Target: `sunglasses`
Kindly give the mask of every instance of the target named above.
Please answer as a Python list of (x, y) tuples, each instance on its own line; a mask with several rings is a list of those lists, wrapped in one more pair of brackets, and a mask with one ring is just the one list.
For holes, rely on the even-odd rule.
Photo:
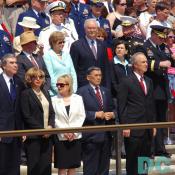
[(127, 5), (126, 3), (122, 3), (118, 5), (124, 6), (128, 6)]
[(70, 85), (68, 84), (60, 83), (56, 83), (56, 86), (59, 88), (63, 88), (67, 85)]
[(61, 41), (56, 44), (64, 44), (65, 42), (66, 41)]
[(34, 80), (38, 79), (41, 80), (45, 77), (42, 75), (38, 76), (33, 76), (32, 79)]

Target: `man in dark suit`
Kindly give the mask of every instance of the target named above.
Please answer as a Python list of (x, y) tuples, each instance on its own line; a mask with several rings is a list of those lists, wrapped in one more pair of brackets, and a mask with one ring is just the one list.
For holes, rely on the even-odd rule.
[(97, 32), (97, 27), (98, 27), (97, 23), (95, 19), (87, 19), (84, 25), (86, 36), (73, 43), (70, 49), (70, 52), (73, 62), (77, 75), (78, 83), (78, 87), (80, 87), (87, 84), (88, 82), (86, 79), (86, 73), (88, 68), (92, 66), (95, 66), (100, 67), (103, 75), (102, 84), (103, 86), (110, 87), (109, 69), (109, 65), (108, 60), (106, 48), (103, 42), (96, 40)]
[(21, 34), (20, 38), (22, 49), (23, 51), (19, 54), (17, 58), (18, 62), (19, 69), (18, 70), (17, 76), (19, 76), (23, 82), (25, 78), (25, 74), (29, 68), (34, 67), (35, 67), (39, 68), (43, 70), (45, 74), (46, 81), (44, 85), (44, 89), (46, 90), (50, 89), (50, 76), (47, 69), (43, 59), (42, 56), (33, 53), (35, 52), (37, 47), (36, 38), (33, 32), (34, 31), (27, 31), (22, 34)]
[[(121, 124), (142, 123), (146, 123), (153, 122), (155, 119), (156, 112), (155, 114), (153, 95), (153, 85), (151, 80), (143, 75), (147, 70), (148, 64), (147, 59), (143, 53), (139, 52), (134, 54), (132, 58), (133, 74), (129, 75), (125, 78), (121, 80), (118, 91), (118, 97), (119, 117), (119, 121)], [(127, 175), (138, 175), (138, 165), (137, 160), (139, 156), (146, 156), (150, 157), (151, 153), (151, 146), (152, 136), (155, 135), (156, 129), (151, 129), (133, 130), (127, 129), (129, 130), (123, 130), (124, 141), (125, 145), (126, 153), (126, 167)]]
[[(18, 69), (17, 60), (14, 55), (10, 54), (7, 54), (2, 58), (1, 63), (1, 67), (2, 65), (3, 72), (0, 76), (0, 99), (1, 103), (0, 108), (0, 131), (6, 131), (22, 129), (21, 113), (20, 110), (19, 105), (20, 95), (23, 88), (24, 90), (24, 86), (21, 80), (16, 77), (15, 74), (16, 74)], [(20, 147), (21, 145), (20, 138), (14, 137), (10, 137), (6, 138), (2, 137), (1, 139), (0, 137), (0, 175), (19, 175), (20, 171)]]
[[(166, 120), (166, 116), (168, 107), (169, 91), (169, 83), (167, 73), (167, 69), (170, 67), (174, 67), (174, 62), (171, 56), (171, 52), (167, 45), (164, 44), (165, 41), (167, 28), (163, 26), (157, 25), (152, 25), (151, 37), (147, 40), (145, 42), (143, 46), (137, 48), (136, 50), (144, 53), (148, 59), (148, 70), (147, 75), (151, 78), (153, 82), (154, 92), (154, 96), (156, 107), (156, 121), (159, 122), (165, 122)], [(161, 128), (157, 130), (157, 134), (155, 138), (155, 144), (152, 151), (155, 155), (159, 156), (163, 156), (170, 157), (169, 153), (166, 152), (164, 141), (164, 133), (162, 128)]]
[[(102, 72), (100, 68), (96, 67), (90, 67), (87, 72), (87, 79), (89, 83), (89, 84), (82, 87), (78, 90), (78, 94), (82, 96), (85, 108), (86, 114), (86, 118), (84, 124), (84, 126), (93, 126), (104, 125), (112, 123), (113, 120), (114, 122), (115, 115), (113, 111), (115, 111), (112, 102), (112, 98), (109, 90), (101, 86), (100, 86), (102, 78)], [(87, 133), (83, 133), (82, 149), (83, 161), (83, 171), (84, 175), (107, 175), (109, 171), (110, 159), (111, 137), (111, 136), (110, 132), (89, 132)]]

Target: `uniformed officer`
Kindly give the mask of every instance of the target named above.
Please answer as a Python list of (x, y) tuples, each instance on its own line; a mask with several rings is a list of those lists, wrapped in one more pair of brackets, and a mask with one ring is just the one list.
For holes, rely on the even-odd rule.
[(49, 48), (50, 50), (49, 38), (51, 33), (52, 33), (55, 31), (59, 31), (64, 33), (65, 35), (65, 44), (63, 50), (67, 52), (69, 52), (71, 44), (75, 41), (78, 40), (78, 35), (75, 28), (73, 21), (71, 23), (71, 19), (65, 17), (65, 13), (66, 5), (64, 2), (60, 1), (55, 1), (48, 6), (47, 11), (49, 11), (51, 17), (52, 23), (51, 25), (42, 30), (39, 36), (38, 42), (39, 44), (43, 44), (44, 48), (44, 52), (48, 51)]
[(81, 3), (81, 2), (78, 1), (80, 0), (71, 0), (71, 10), (69, 14), (69, 16), (72, 20), (73, 19), (75, 26), (77, 32), (79, 37), (80, 38), (85, 36), (84, 27), (84, 22), (87, 18), (88, 17), (90, 12), (90, 8), (89, 5)]
[(24, 31), (22, 27), (18, 23), (21, 22), (22, 22), (24, 16), (32, 17), (36, 19), (37, 23), (37, 24), (41, 27), (36, 30), (35, 31), (35, 35), (38, 36), (39, 36), (40, 31), (44, 28), (50, 25), (50, 21), (49, 17), (44, 12), (45, 8), (46, 10), (47, 0), (31, 0), (31, 8), (30, 8), (25, 12), (20, 14), (18, 20), (18, 21), (16, 28), (16, 32), (15, 36), (17, 36), (21, 35)]
[(3, 30), (0, 29), (0, 59), (5, 55), (9, 53), (12, 53), (13, 51), (12, 46), (12, 42), (11, 44), (10, 38), (8, 34), (8, 33)]
[(143, 46), (144, 41), (142, 37), (137, 35), (135, 32), (136, 29), (135, 26), (137, 23), (138, 22), (137, 19), (129, 16), (123, 16), (119, 19), (121, 20), (121, 24), (122, 28), (123, 36), (118, 38), (120, 40), (124, 40), (126, 43), (128, 47), (128, 51), (127, 55), (129, 59), (136, 51), (135, 50), (135, 48), (139, 45)]
[(88, 18), (92, 18), (96, 19), (97, 23), (98, 23), (99, 27), (104, 28), (107, 33), (108, 37), (107, 37), (106, 41), (109, 47), (110, 46), (112, 45), (112, 37), (110, 25), (108, 20), (102, 17), (102, 10), (104, 5), (102, 1), (100, 0), (93, 0), (91, 1), (90, 2), (91, 12), (88, 17)]
[[(163, 26), (157, 25), (152, 25), (151, 37), (147, 40), (145, 42), (143, 46), (144, 47), (138, 47), (136, 51), (140, 51), (144, 52), (148, 59), (148, 71), (147, 75), (153, 80), (154, 92), (154, 96), (156, 108), (156, 121), (159, 122), (165, 122), (166, 120), (166, 115), (168, 106), (169, 92), (169, 83), (167, 73), (167, 69), (170, 67), (174, 66), (174, 62), (171, 56), (171, 54), (170, 50), (166, 44), (164, 44), (165, 40), (167, 31), (167, 28)], [(155, 155), (159, 156), (163, 156), (170, 157), (169, 153), (166, 151), (164, 143), (164, 134), (163, 129), (157, 129), (157, 134), (155, 138), (155, 143), (152, 150)]]

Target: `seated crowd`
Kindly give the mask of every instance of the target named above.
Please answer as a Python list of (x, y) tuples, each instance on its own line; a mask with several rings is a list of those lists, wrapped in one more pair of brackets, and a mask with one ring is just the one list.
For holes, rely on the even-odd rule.
[[(120, 124), (163, 122), (167, 121), (168, 100), (175, 100), (175, 0), (153, 0), (30, 0), (5, 0), (0, 3), (0, 82), (0, 131), (63, 128)], [(27, 175), (52, 175), (52, 158), (54, 158), (54, 167), (58, 169), (58, 175), (74, 175), (83, 162), (83, 175), (109, 175), (111, 149), (113, 142), (113, 133), (108, 131), (78, 133), (60, 133), (53, 135), (48, 134), (17, 137), (0, 137), (0, 175), (20, 175), (21, 150), (26, 153)], [(146, 156), (154, 159), (154, 156), (172, 157), (165, 148), (164, 140), (165, 136), (165, 129), (140, 129), (140, 131), (127, 129), (122, 131), (121, 146), (125, 148), (126, 160), (126, 175), (138, 175), (138, 156)], [(147, 174), (148, 166), (144, 173)]]

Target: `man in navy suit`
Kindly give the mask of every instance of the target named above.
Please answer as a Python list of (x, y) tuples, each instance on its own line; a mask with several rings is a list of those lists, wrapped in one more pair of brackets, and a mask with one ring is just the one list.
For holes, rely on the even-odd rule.
[[(100, 86), (102, 78), (102, 72), (100, 68), (96, 67), (90, 67), (87, 72), (87, 79), (89, 83), (89, 84), (82, 87), (78, 90), (78, 94), (82, 96), (85, 108), (86, 114), (85, 123), (84, 121), (84, 126), (97, 126), (101, 125), (112, 124), (114, 121), (115, 116), (114, 111), (114, 107), (112, 103), (112, 99), (111, 94), (109, 90), (101, 86)], [(83, 133), (82, 145), (83, 165), (83, 171), (84, 175), (107, 175), (109, 172), (110, 159), (111, 139), (111, 133), (109, 132), (90, 132), (86, 133)]]
[(103, 75), (102, 84), (103, 86), (110, 87), (109, 68), (109, 64), (107, 55), (107, 51), (105, 46), (104, 43), (96, 39), (98, 26), (96, 20), (94, 19), (87, 19), (84, 25), (86, 36), (76, 41), (71, 45), (70, 52), (73, 62), (77, 74), (78, 86), (79, 87), (80, 87), (87, 84), (88, 82), (86, 78), (86, 73), (88, 68), (92, 66), (95, 66), (100, 67)]
[[(17, 60), (12, 54), (8, 54), (3, 57), (1, 61), (1, 65), (3, 70), (3, 72), (0, 76), (0, 99), (1, 103), (0, 108), (0, 131), (8, 131), (22, 129), (22, 125), (20, 107), (19, 109), (20, 92), (24, 89), (24, 85), (23, 84), (15, 75), (16, 74), (18, 69)], [(2, 137), (1, 139), (0, 137), (0, 175), (19, 175), (20, 171), (20, 138), (15, 137), (11, 138), (11, 137), (6, 138)]]
[(27, 11), (20, 14), (18, 19), (16, 28), (16, 32), (15, 36), (17, 36), (21, 35), (24, 31), (22, 27), (22, 26), (19, 25), (18, 22), (22, 22), (23, 18), (24, 17), (26, 16), (35, 18), (37, 22), (37, 24), (41, 27), (35, 30), (35, 35), (38, 36), (39, 36), (40, 31), (44, 28), (50, 25), (50, 20), (49, 18), (44, 12), (45, 9), (47, 4), (47, 0), (31, 0), (31, 9), (30, 7)]
[[(153, 95), (153, 85), (152, 80), (147, 77), (143, 75), (147, 71), (148, 65), (146, 56), (143, 53), (139, 52), (134, 54), (131, 60), (132, 65), (133, 69), (133, 74), (127, 76), (126, 78), (122, 79), (118, 89), (118, 99), (119, 117), (119, 121), (121, 124), (144, 123), (150, 123), (155, 121), (155, 116), (156, 116), (154, 100)], [(137, 175), (143, 173), (138, 173), (138, 157), (142, 156), (151, 157), (151, 145), (152, 139), (156, 132), (156, 129), (144, 129), (136, 130), (132, 129), (123, 130), (124, 141), (126, 152), (126, 169), (127, 175)]]

